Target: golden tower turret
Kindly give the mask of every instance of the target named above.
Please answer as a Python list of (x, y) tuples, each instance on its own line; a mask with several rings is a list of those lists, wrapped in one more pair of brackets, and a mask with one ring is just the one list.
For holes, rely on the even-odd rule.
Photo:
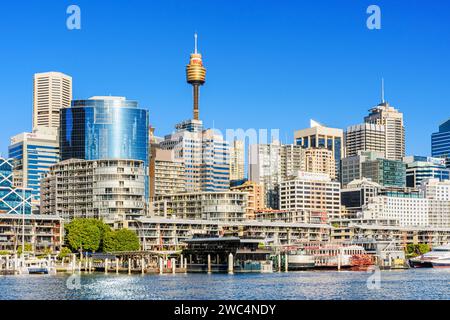
[(198, 53), (198, 37), (195, 33), (195, 49), (194, 53), (190, 57), (190, 62), (186, 69), (187, 77), (187, 82), (193, 86), (194, 114), (194, 120), (199, 120), (199, 90), (200, 86), (204, 85), (206, 78), (206, 69), (203, 65), (202, 59), (202, 55)]

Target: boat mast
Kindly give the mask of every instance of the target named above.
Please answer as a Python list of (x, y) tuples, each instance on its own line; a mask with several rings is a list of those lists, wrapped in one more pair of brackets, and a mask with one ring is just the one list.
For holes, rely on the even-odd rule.
[(25, 207), (26, 203), (25, 194), (25, 190), (23, 187), (22, 192), (22, 230), (22, 255), (26, 254), (25, 253)]

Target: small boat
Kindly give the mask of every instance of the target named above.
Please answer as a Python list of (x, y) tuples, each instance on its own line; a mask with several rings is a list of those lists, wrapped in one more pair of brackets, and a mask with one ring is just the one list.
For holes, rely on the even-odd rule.
[(302, 270), (311, 269), (315, 267), (315, 259), (314, 255), (308, 255), (305, 250), (294, 250), (289, 252), (287, 256), (288, 262), (288, 270), (291, 271), (297, 271)]
[(26, 275), (40, 275), (38, 274), (44, 275), (42, 274), (49, 275), (55, 275), (57, 272), (55, 267), (47, 260), (32, 258), (27, 258), (22, 262), (22, 266), (19, 269), (19, 274)]
[(425, 254), (415, 258), (409, 259), (409, 263), (412, 268), (431, 268), (446, 267), (446, 264), (450, 264), (450, 244), (445, 244), (447, 245), (436, 247), (431, 251)]

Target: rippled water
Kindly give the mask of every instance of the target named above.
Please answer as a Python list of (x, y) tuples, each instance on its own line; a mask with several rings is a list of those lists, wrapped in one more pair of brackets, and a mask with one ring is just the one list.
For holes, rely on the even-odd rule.
[(0, 276), (0, 300), (36, 299), (41, 300), (103, 300), (170, 300), (174, 299), (187, 300), (221, 300), (242, 299), (251, 300), (274, 299), (278, 300), (329, 299), (445, 299), (450, 299), (450, 270), (422, 269), (423, 270), (383, 271), (380, 275), (379, 289), (370, 290), (367, 285), (370, 274), (363, 272), (335, 272), (331, 271), (319, 272), (277, 273), (269, 274), (205, 275), (207, 274), (130, 276), (126, 275), (81, 275), (79, 283), (81, 288), (73, 289), (74, 280), (67, 285), (69, 275), (47, 276)]

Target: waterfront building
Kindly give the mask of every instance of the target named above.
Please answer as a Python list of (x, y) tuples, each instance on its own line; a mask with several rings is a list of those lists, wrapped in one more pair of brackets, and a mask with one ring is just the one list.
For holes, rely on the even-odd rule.
[(348, 213), (348, 216), (356, 217), (358, 213), (362, 211), (363, 207), (368, 204), (370, 198), (374, 197), (380, 194), (382, 187), (381, 185), (366, 178), (354, 180), (348, 184), (344, 189), (341, 189), (341, 203), (345, 208)]
[(372, 151), (379, 152), (386, 155), (386, 134), (384, 126), (370, 123), (361, 124), (348, 127), (345, 133), (345, 157), (357, 156), (359, 151)]
[(40, 127), (52, 128), (56, 130), (59, 128), (60, 120), (60, 110), (69, 107), (72, 99), (72, 78), (69, 76), (59, 72), (47, 72), (45, 73), (39, 73), (34, 75), (33, 110), (33, 131), (37, 130)]
[(192, 192), (164, 195), (157, 197), (153, 203), (152, 214), (156, 216), (167, 218), (193, 220), (201, 220), (216, 221), (233, 222), (245, 220), (248, 197), (247, 193), (235, 191), (225, 191), (217, 192)]
[(385, 158), (389, 160), (394, 160), (401, 161), (405, 155), (405, 130), (403, 120), (403, 114), (386, 102), (383, 97), (381, 103), (375, 107), (371, 109), (369, 115), (365, 117), (365, 123), (384, 126), (386, 139), (385, 138), (386, 148)]
[(450, 180), (428, 179), (424, 179), (419, 187), (420, 190), (429, 201), (429, 222), (431, 226), (440, 227), (445, 227), (450, 228)]
[(49, 172), (42, 182), (41, 191), (41, 214), (55, 214), (67, 221), (77, 218), (88, 218), (103, 219), (107, 221), (128, 220), (145, 215), (147, 197), (145, 193), (146, 179), (146, 169), (143, 161), (118, 159), (102, 160), (85, 160), (71, 159), (59, 163), (51, 167)]
[(336, 180), (337, 176), (336, 171), (335, 159), (332, 151), (326, 148), (308, 148), (304, 150), (304, 171), (312, 173), (320, 173), (328, 175), (332, 180)]
[(432, 134), (431, 142), (432, 146), (432, 157), (450, 158), (450, 119), (449, 119), (439, 126), (439, 131)]
[(136, 231), (145, 250), (158, 249), (164, 248), (165, 249), (173, 248), (196, 235), (208, 236), (213, 237), (222, 235), (233, 236), (244, 238), (259, 239), (263, 242), (267, 240), (279, 244), (283, 245), (299, 243), (318, 242), (328, 241), (331, 227), (325, 224), (313, 224), (273, 222), (249, 220), (238, 222), (226, 222), (194, 219), (196, 220), (154, 217), (142, 217), (128, 222), (128, 227), (132, 230)]
[(166, 194), (185, 192), (185, 186), (186, 182), (185, 175), (185, 168), (184, 164), (181, 160), (175, 159), (174, 150), (164, 150), (155, 145), (151, 148), (150, 171), (150, 201), (156, 197)]
[(280, 187), (280, 209), (292, 212), (298, 212), (304, 215), (304, 220), (313, 223), (326, 223), (331, 219), (340, 217), (341, 202), (340, 195), (340, 183), (332, 181), (328, 175), (315, 173), (299, 172), (298, 176), (293, 179), (282, 181)]
[(230, 148), (230, 180), (235, 181), (243, 180), (245, 177), (245, 162), (244, 145), (244, 141), (238, 140), (234, 140), (232, 145)]
[(430, 227), (400, 226), (398, 223), (391, 220), (373, 220), (360, 218), (354, 219), (342, 219), (334, 220), (333, 223), (336, 227), (331, 229), (331, 236), (332, 241), (338, 241), (354, 239), (375, 239), (378, 241), (386, 241), (400, 244), (404, 249), (409, 244), (427, 244), (433, 247), (447, 244), (450, 240), (450, 228), (436, 227)]
[(362, 216), (366, 219), (371, 219), (380, 220), (385, 219), (398, 220), (400, 226), (420, 226), (425, 227), (430, 226), (429, 219), (429, 200), (417, 193), (399, 192), (387, 192), (383, 195), (379, 195), (375, 197), (369, 198), (369, 202), (363, 207)]
[(445, 163), (445, 159), (439, 158), (426, 157), (418, 156), (409, 156), (404, 158), (404, 162), (406, 165), (406, 183), (407, 187), (415, 188), (419, 187), (422, 181), (426, 179), (432, 178), (436, 178), (440, 180), (446, 180), (450, 179), (450, 169), (447, 169)]
[(230, 188), (231, 191), (235, 191), (244, 192), (248, 194), (245, 219), (250, 220), (256, 220), (256, 212), (265, 208), (265, 197), (264, 186), (255, 182), (251, 181), (244, 182), (244, 184)]
[(22, 133), (11, 138), (10, 145), (8, 149), (9, 157), (14, 159), (14, 186), (19, 187), (28, 188), (32, 189), (33, 204), (38, 206), (40, 199), (40, 186), (41, 180), (49, 170), (50, 166), (59, 162), (59, 143), (56, 129), (43, 127), (39, 127), (31, 133)]
[(339, 177), (340, 173), (340, 161), (344, 154), (343, 131), (342, 129), (338, 129), (326, 127), (315, 121), (311, 120), (310, 128), (305, 129), (301, 130), (295, 132), (295, 144), (301, 146), (305, 148), (326, 148), (332, 151), (334, 157), (336, 168), (336, 176)]
[(13, 186), (13, 176), (14, 160), (10, 159), (0, 158), (0, 216), (11, 215), (16, 215), (21, 216), (24, 214), (28, 215), (32, 213), (32, 189)]
[(56, 253), (60, 251), (63, 244), (64, 237), (62, 220), (60, 217), (52, 215), (42, 215), (28, 214), (24, 216), (17, 214), (0, 214), (0, 251), (6, 251), (14, 254), (21, 246), (23, 242), (31, 245), (32, 252), (37, 253), (48, 253), (49, 252)]
[(249, 180), (263, 185), (265, 193), (265, 204), (266, 208), (279, 209), (279, 185), (283, 178), (281, 169), (282, 165), (281, 156), (281, 144), (277, 141), (275, 141), (270, 144), (258, 144), (250, 145), (249, 160)]

